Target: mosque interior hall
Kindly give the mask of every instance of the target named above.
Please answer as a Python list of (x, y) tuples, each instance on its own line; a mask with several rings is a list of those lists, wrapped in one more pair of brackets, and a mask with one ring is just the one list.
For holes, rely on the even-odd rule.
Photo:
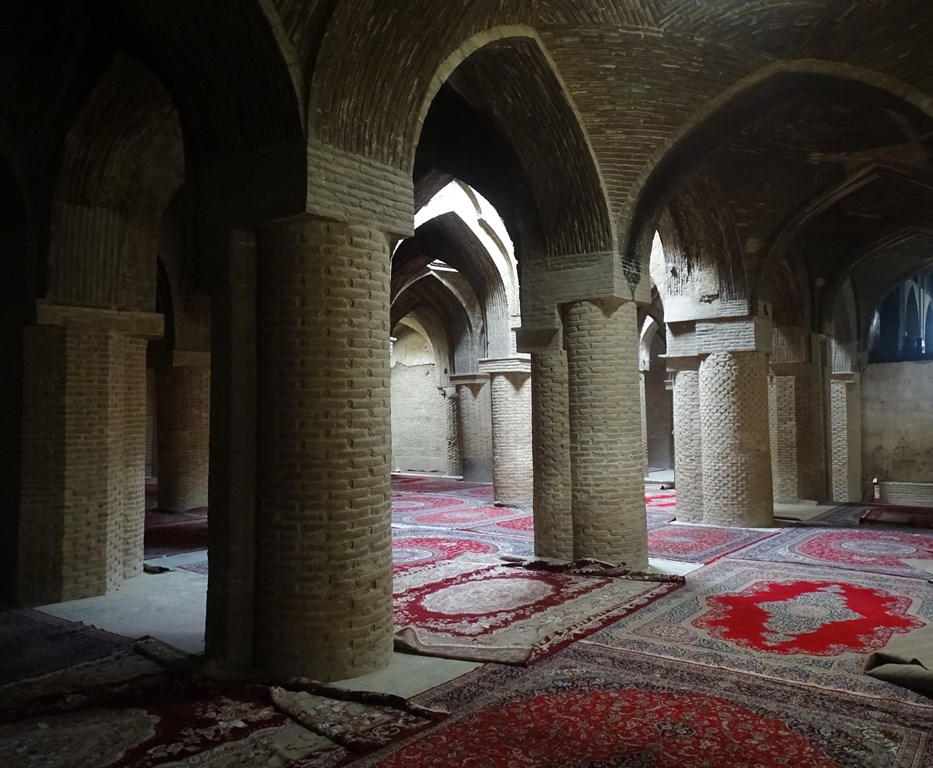
[(927, 0), (7, 0), (0, 9), (0, 452), (0, 765), (11, 768), (422, 768), (725, 768), (933, 768), (933, 367), (933, 13)]

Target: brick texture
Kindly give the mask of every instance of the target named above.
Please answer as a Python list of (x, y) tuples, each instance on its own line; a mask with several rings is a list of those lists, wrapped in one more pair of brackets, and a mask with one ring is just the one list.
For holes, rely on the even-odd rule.
[(573, 303), (567, 309), (565, 326), (569, 379), (569, 417), (571, 442), (572, 506), (575, 558), (595, 558), (613, 562), (625, 562), (635, 568), (647, 567), (647, 536), (643, 478), (644, 454), (641, 436), (638, 355), (638, 330), (635, 304), (630, 302), (596, 301)]
[(697, 370), (678, 370), (675, 374), (673, 396), (673, 416), (675, 459), (675, 473), (678, 519), (690, 522), (702, 522), (704, 517), (701, 415), (699, 388), (699, 374)]
[(180, 511), (207, 506), (210, 421), (210, 368), (208, 355), (197, 355), (197, 360), (175, 355), (181, 359), (173, 360), (159, 369), (157, 382), (158, 396), (158, 507), (163, 510)]
[(461, 439), (463, 480), (475, 482), (493, 482), (491, 399), (488, 374), (450, 377), (457, 388), (458, 398), (459, 431)]
[(533, 495), (535, 555), (571, 560), (573, 556), (573, 527), (571, 511), (571, 472), (567, 358), (558, 333), (551, 344), (532, 354), (532, 413), (534, 488)]
[(369, 228), (300, 217), (261, 229), (258, 291), (259, 403), (258, 519), (256, 601), (256, 663), (275, 672), (332, 680), (364, 674), (386, 665), (392, 652), (392, 597), (390, 491), (389, 249), (385, 235)]
[(494, 489), (495, 501), (508, 505), (520, 505), (531, 504), (533, 497), (533, 469), (532, 454), (531, 391), (530, 370), (490, 372), (491, 417), (492, 429)]
[(838, 502), (857, 501), (861, 499), (861, 440), (862, 434), (861, 415), (861, 390), (859, 374), (833, 375), (831, 383), (831, 453), (832, 475), (832, 500)]
[(699, 385), (701, 413), (704, 509), (704, 522), (712, 524), (746, 526), (768, 526), (773, 524), (773, 505), (767, 386), (767, 356), (761, 352), (724, 352), (712, 353), (702, 361), (699, 373)]

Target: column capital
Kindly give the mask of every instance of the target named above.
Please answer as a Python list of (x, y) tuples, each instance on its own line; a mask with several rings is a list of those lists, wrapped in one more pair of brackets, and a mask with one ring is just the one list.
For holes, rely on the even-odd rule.
[(533, 353), (546, 351), (560, 343), (561, 331), (558, 327), (550, 328), (539, 328), (523, 326), (513, 329), (515, 334), (517, 351), (521, 353)]
[(856, 385), (860, 380), (860, 373), (856, 372), (833, 372), (830, 376), (831, 381), (836, 382), (840, 382), (849, 385)]
[(665, 355), (661, 358), (665, 360), (667, 370), (670, 372), (689, 371), (698, 371), (701, 363), (702, 358), (698, 355)]
[(490, 377), (488, 373), (471, 373), (467, 374), (450, 375), (449, 379), (451, 384), (457, 387), (464, 386), (481, 388), (489, 383)]
[(722, 318), (714, 320), (704, 320), (696, 322), (696, 335), (697, 353), (705, 355), (721, 352), (759, 352), (770, 353), (772, 348), (772, 324), (770, 319), (758, 316), (747, 316), (736, 318)]
[(128, 311), (58, 304), (44, 300), (37, 300), (36, 304), (35, 321), (36, 325), (47, 325), (91, 331), (116, 331), (131, 337), (146, 339), (157, 339), (162, 337), (164, 332), (164, 319), (162, 314), (139, 311)]
[(526, 357), (508, 357), (510, 358), (484, 359), (479, 360), (479, 372), (490, 376), (508, 374), (530, 374), (531, 370), (531, 363), (530, 358)]

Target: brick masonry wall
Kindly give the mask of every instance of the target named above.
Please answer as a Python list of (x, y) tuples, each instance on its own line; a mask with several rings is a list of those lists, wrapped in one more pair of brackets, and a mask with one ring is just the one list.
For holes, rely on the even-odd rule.
[(667, 389), (666, 372), (662, 370), (649, 370), (644, 373), (646, 420), (646, 445), (647, 463), (649, 467), (667, 469), (673, 467), (672, 442), (673, 418), (672, 393)]
[(723, 352), (712, 353), (701, 362), (699, 380), (702, 440), (704, 507), (704, 522), (723, 525), (766, 526), (773, 524), (773, 506), (767, 380), (767, 355), (762, 352)]
[(331, 680), (364, 674), (388, 664), (392, 651), (392, 577), (389, 457), (391, 448), (389, 345), (389, 251), (386, 236), (372, 229), (299, 216), (260, 230), (258, 264), (259, 432), (256, 612), (256, 661), (259, 666), (281, 673)]
[(206, 355), (199, 355), (200, 360), (170, 361), (158, 370), (158, 507), (163, 510), (184, 511), (198, 507), (206, 507), (208, 503), (208, 477), (210, 418), (210, 366)]
[(392, 448), (394, 468), (403, 471), (417, 471), (448, 472), (448, 425), (445, 399), (439, 389), (436, 366), (432, 364), (410, 366), (398, 361), (391, 370), (392, 424)]
[(149, 368), (146, 373), (146, 452), (145, 465), (146, 477), (157, 477), (157, 440), (156, 436), (157, 424), (157, 395), (156, 370)]
[(253, 230), (235, 230), (232, 234), (227, 273), (223, 282), (212, 294), (211, 417), (209, 492), (210, 521), (209, 526), (210, 548), (206, 632), (206, 649), (212, 660), (224, 667), (251, 667), (254, 659), (255, 613), (254, 596), (256, 563), (257, 358), (256, 297), (256, 238)]
[(561, 346), (558, 334), (556, 339), (540, 351), (532, 353), (532, 423), (534, 488), (533, 495), (535, 555), (550, 558), (573, 559), (573, 528), (571, 512), (571, 471), (567, 357)]
[(531, 389), (530, 372), (509, 372), (490, 373), (494, 487), (496, 501), (508, 505), (522, 505), (531, 503), (533, 498), (532, 430), (531, 421)]
[(799, 494), (798, 427), (797, 393), (797, 376), (769, 376), (768, 383), (770, 434), (774, 500), (780, 502), (796, 502), (801, 498)]
[(638, 331), (636, 305), (630, 302), (596, 301), (573, 303), (567, 309), (565, 326), (569, 379), (569, 411), (572, 482), (572, 505), (575, 558), (594, 558), (615, 562), (623, 561), (635, 568), (647, 567), (647, 537), (643, 479), (644, 454), (641, 436), (638, 355)]
[(490, 389), (488, 377), (470, 377), (471, 383), (456, 382), (458, 395), (463, 474), (463, 480), (477, 482), (493, 482), (491, 406)]
[(697, 370), (678, 370), (675, 374), (673, 397), (673, 419), (675, 454), (675, 470), (677, 518), (689, 522), (702, 522), (704, 514), (701, 416), (699, 390), (699, 374)]
[(858, 501), (862, 496), (861, 484), (862, 476), (861, 445), (862, 438), (861, 397), (861, 387), (858, 374), (845, 374), (841, 376), (834, 375), (831, 381), (831, 453), (832, 475), (832, 499), (837, 502)]

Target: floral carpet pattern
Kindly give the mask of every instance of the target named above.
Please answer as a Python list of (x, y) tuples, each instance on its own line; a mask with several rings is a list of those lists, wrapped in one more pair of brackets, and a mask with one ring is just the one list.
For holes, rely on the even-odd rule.
[(928, 574), (912, 566), (904, 560), (933, 560), (933, 531), (925, 533), (896, 530), (875, 530), (861, 527), (857, 529), (817, 530), (803, 528), (787, 529), (770, 539), (744, 550), (738, 555), (741, 559), (819, 565), (861, 571), (926, 579)]
[(670, 768), (880, 768), (930, 765), (929, 708), (886, 700), (875, 703), (870, 722), (864, 719), (864, 702), (849, 693), (827, 692), (750, 675), (579, 643), (527, 670), (491, 664), (418, 697), (419, 704), (456, 713), (433, 729), (361, 760), (357, 765), (368, 768), (459, 768), (463, 766), (521, 766), (525, 768), (628, 768), (658, 766)]
[(725, 558), (690, 574), (683, 589), (647, 606), (588, 638), (588, 642), (649, 654), (668, 659), (681, 659), (716, 668), (740, 671), (842, 691), (919, 701), (919, 694), (878, 682), (861, 673), (867, 651), (882, 646), (890, 637), (933, 623), (933, 586), (925, 581), (819, 567), (747, 562)]
[(431, 567), (396, 573), (393, 607), (397, 645), (417, 652), (454, 658), (511, 663), (529, 663), (599, 629), (608, 623), (680, 587), (680, 581), (654, 581), (550, 572), (498, 564), (495, 559), (461, 558)]
[(745, 529), (695, 525), (674, 524), (649, 528), (648, 541), (648, 552), (651, 557), (668, 560), (706, 564), (774, 535), (772, 532)]

